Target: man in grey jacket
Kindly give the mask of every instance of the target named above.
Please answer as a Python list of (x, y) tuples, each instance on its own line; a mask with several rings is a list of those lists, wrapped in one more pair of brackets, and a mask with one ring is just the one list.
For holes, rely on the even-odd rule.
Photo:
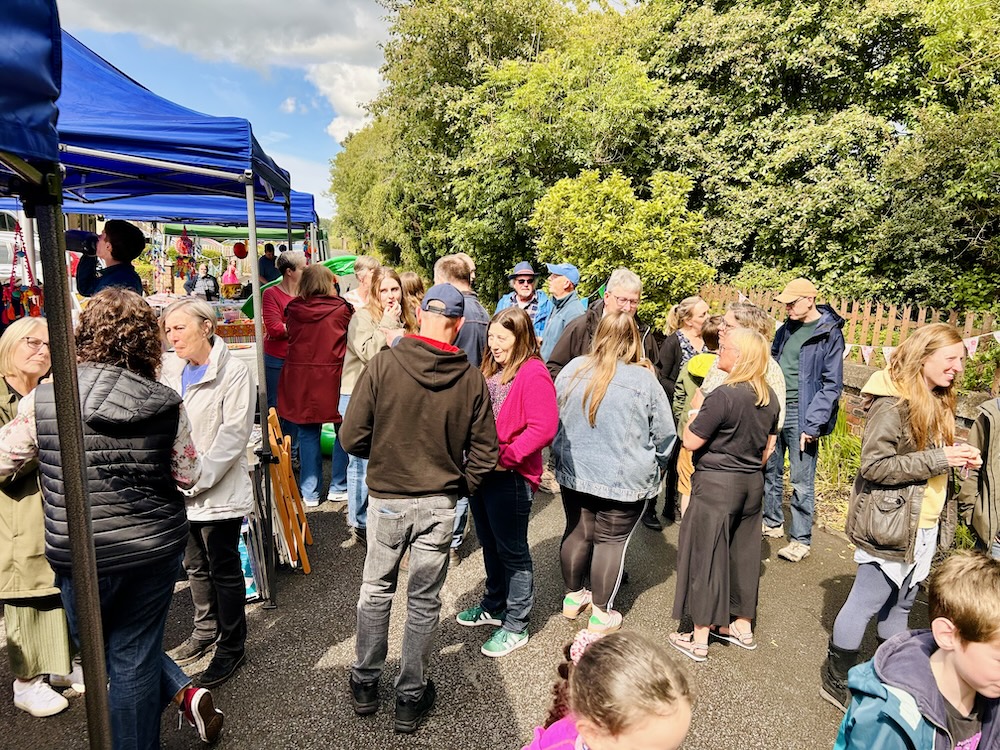
[(580, 278), (579, 270), (573, 264), (563, 263), (561, 264), (545, 264), (550, 273), (548, 285), (549, 293), (553, 300), (553, 309), (547, 321), (542, 334), (540, 352), (543, 361), (547, 361), (555, 347), (563, 331), (568, 324), (585, 313), (585, 308), (576, 291)]

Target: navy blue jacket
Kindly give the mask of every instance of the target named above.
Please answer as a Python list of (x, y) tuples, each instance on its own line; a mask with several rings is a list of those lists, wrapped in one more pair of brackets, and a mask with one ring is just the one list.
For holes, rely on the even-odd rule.
[[(835, 426), (838, 412), (839, 398), (843, 389), (843, 360), (845, 344), (842, 329), (846, 321), (827, 304), (816, 306), (821, 316), (812, 336), (804, 343), (800, 351), (798, 412), (799, 432), (815, 437), (829, 434)], [(782, 350), (790, 335), (787, 322), (777, 331), (770, 351), (774, 359), (780, 361)]]
[(82, 256), (79, 261), (77, 268), (77, 289), (81, 295), (90, 297), (105, 289), (115, 287), (122, 287), (143, 295), (143, 288), (141, 279), (131, 263), (118, 263), (99, 271), (98, 260), (97, 256)]

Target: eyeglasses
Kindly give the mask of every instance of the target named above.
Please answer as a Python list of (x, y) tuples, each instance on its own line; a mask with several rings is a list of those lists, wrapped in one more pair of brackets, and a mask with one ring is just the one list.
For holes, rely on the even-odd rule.
[(534, 283), (535, 279), (533, 278), (515, 278), (513, 283), (520, 285), (530, 285)]
[(639, 303), (639, 299), (635, 298), (620, 297), (612, 294), (611, 296), (620, 308), (627, 309), (636, 308)]
[(49, 343), (33, 337), (24, 337), (23, 340), (31, 351), (38, 352), (43, 346), (47, 349), (51, 349)]

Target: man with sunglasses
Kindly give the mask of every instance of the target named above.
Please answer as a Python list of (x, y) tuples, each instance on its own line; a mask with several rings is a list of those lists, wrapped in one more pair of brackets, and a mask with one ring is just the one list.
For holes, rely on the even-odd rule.
[(532, 321), (536, 336), (541, 337), (553, 308), (553, 303), (550, 297), (542, 290), (536, 290), (535, 285), (537, 275), (528, 261), (524, 261), (517, 263), (508, 278), (513, 291), (501, 297), (496, 306), (497, 312), (512, 306), (516, 304), (527, 312)]
[(659, 346), (650, 327), (637, 317), (637, 309), (641, 299), (642, 285), (641, 279), (629, 269), (619, 267), (610, 276), (603, 299), (590, 305), (585, 314), (570, 322), (563, 331), (546, 363), (553, 380), (568, 362), (575, 358), (589, 353), (594, 334), (605, 313), (624, 312), (634, 317), (642, 339), (645, 357), (651, 361), (659, 374)]
[(783, 372), (786, 388), (784, 423), (778, 435), (776, 448), (766, 466), (763, 508), (763, 533), (765, 537), (780, 538), (784, 536), (783, 492), (784, 453), (788, 452), (793, 493), (791, 503), (790, 543), (776, 554), (789, 562), (798, 562), (809, 555), (814, 511), (814, 492), (818, 439), (832, 431), (837, 420), (839, 399), (843, 389), (844, 320), (828, 305), (816, 305), (817, 289), (809, 279), (798, 278), (791, 281), (775, 299), (786, 306), (787, 319), (775, 335), (771, 352)]

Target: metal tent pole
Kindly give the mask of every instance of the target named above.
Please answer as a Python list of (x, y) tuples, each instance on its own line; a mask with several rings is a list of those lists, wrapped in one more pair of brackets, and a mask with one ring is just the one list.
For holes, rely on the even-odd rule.
[(259, 457), (264, 468), (264, 481), (266, 556), (266, 563), (268, 586), (268, 601), (264, 608), (277, 607), (276, 584), (276, 548), (273, 523), (271, 474), (270, 465), (275, 459), (271, 452), (268, 430), (268, 406), (266, 376), (263, 348), (264, 338), (262, 297), (260, 280), (255, 205), (254, 182), (252, 173), (247, 169), (246, 193), (249, 242), (255, 261), (251, 277), (252, 291), (254, 303), (254, 320), (258, 377), (258, 404), (262, 434), (262, 445)]
[(287, 246), (288, 250), (293, 250), (293, 235), (291, 213), (290, 192), (286, 195), (284, 205), (286, 217), (287, 238)]
[(73, 578), (85, 682), (89, 687), (85, 695), (89, 743), (91, 750), (110, 750), (112, 742), (107, 686), (107, 679), (98, 582), (86, 472), (80, 397), (78, 387), (75, 341), (72, 322), (69, 279), (61, 203), (61, 180), (56, 164), (45, 177), (45, 186), (35, 201), (25, 202), (29, 215), (36, 214), (45, 282), (45, 307), (51, 344), (50, 348), (66, 504), (67, 520), (71, 547)]

